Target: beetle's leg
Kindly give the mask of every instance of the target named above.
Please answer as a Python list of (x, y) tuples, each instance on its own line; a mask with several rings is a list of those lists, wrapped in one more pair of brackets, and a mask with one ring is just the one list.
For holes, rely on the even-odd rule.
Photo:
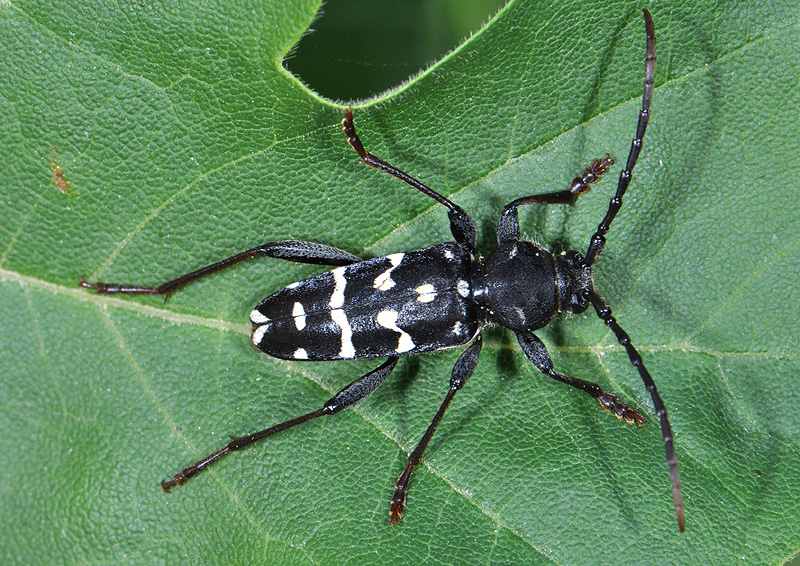
[(655, 40), (653, 23), (649, 13), (645, 8), (643, 12), (647, 37), (646, 44), (645, 77), (643, 88), (642, 104), (639, 114), (636, 133), (631, 145), (625, 169), (620, 174), (618, 185), (615, 196), (611, 199), (607, 213), (590, 241), (585, 260), (587, 265), (592, 265), (602, 250), (605, 244), (605, 235), (608, 231), (612, 222), (620, 209), (622, 204), (622, 198), (630, 182), (633, 169), (638, 159), (648, 122), (654, 87), (655, 53)]
[(407, 465), (396, 484), (389, 511), (391, 524), (398, 522), (404, 511), (406, 496), (411, 475), (415, 466), (419, 463), (426, 448), (450, 403), (458, 390), (462, 388), (474, 371), (477, 365), (482, 345), (482, 339), (479, 333), (475, 340), (459, 357), (452, 372), (449, 389), (440, 407), (419, 443), (409, 456)]
[(377, 368), (354, 381), (336, 394), (324, 404), (322, 408), (289, 420), (266, 429), (246, 436), (235, 438), (223, 448), (211, 454), (176, 474), (169, 480), (161, 482), (162, 489), (168, 492), (176, 485), (180, 485), (214, 462), (227, 454), (241, 449), (279, 432), (324, 415), (330, 415), (352, 406), (364, 399), (380, 386), (396, 365), (398, 358), (394, 355)]
[(342, 131), (346, 134), (349, 145), (358, 153), (364, 164), (390, 174), (399, 179), (448, 208), (448, 213), (451, 231), (456, 241), (465, 246), (471, 251), (475, 248), (477, 237), (477, 230), (473, 220), (462, 208), (413, 177), (385, 161), (366, 151), (359, 137), (356, 132), (351, 109), (346, 109), (345, 117), (342, 121)]
[(517, 207), (530, 204), (571, 204), (577, 196), (586, 192), (590, 189), (589, 185), (599, 180), (613, 162), (608, 153), (602, 160), (594, 159), (590, 165), (584, 169), (580, 176), (576, 176), (570, 184), (569, 189), (561, 191), (528, 196), (517, 199), (506, 205), (501, 213), (497, 228), (497, 235), (498, 243), (502, 245), (507, 242), (518, 241), (520, 235), (517, 211)]
[(672, 487), (674, 504), (680, 531), (684, 532), (684, 506), (679, 475), (677, 458), (674, 446), (673, 433), (668, 418), (666, 408), (656, 388), (654, 381), (643, 363), (641, 356), (632, 344), (628, 335), (618, 324), (612, 314), (612, 310), (603, 298), (591, 291), (589, 297), (598, 315), (613, 332), (621, 345), (625, 348), (631, 362), (639, 373), (651, 398), (659, 420), (666, 452), (666, 456)]
[(146, 294), (163, 295), (167, 297), (184, 286), (207, 275), (217, 272), (257, 255), (265, 255), (269, 257), (302, 263), (337, 266), (348, 265), (362, 260), (356, 256), (346, 251), (324, 244), (295, 240), (268, 242), (262, 245), (245, 251), (213, 264), (204, 267), (153, 287), (98, 282), (90, 283), (81, 278), (80, 286), (97, 292), (101, 294)]
[(613, 412), (616, 416), (630, 423), (635, 423), (640, 426), (645, 422), (644, 417), (626, 403), (620, 400), (614, 395), (604, 392), (600, 386), (594, 383), (568, 376), (554, 370), (552, 361), (544, 345), (538, 337), (528, 332), (515, 332), (521, 348), (531, 363), (541, 372), (555, 379), (585, 392), (597, 400), (605, 410)]

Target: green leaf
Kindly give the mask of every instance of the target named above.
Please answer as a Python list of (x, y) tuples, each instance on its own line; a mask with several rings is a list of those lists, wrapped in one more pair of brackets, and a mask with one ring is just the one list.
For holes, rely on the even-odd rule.
[[(313, 409), (376, 362), (290, 364), (259, 355), (249, 345), (247, 313), (261, 297), (319, 269), (258, 259), (195, 283), (166, 302), (154, 297), (102, 297), (77, 288), (78, 278), (143, 284), (160, 282), (267, 240), (302, 237), (373, 256), (450, 240), (445, 210), (386, 175), (361, 167), (339, 131), (340, 109), (318, 98), (280, 68), (280, 60), (314, 19), (318, 2), (191, 3), (48, 3), (0, 1), (0, 289), (2, 293), (0, 459), (0, 555), (4, 563), (555, 564), (641, 563), (778, 564), (800, 550), (800, 391), (797, 387), (799, 307), (794, 292), (799, 272), (800, 57), (797, 3), (695, 3), (651, 8), (658, 38), (654, 111), (632, 185), (595, 269), (597, 286), (643, 355), (671, 414), (686, 499), (687, 533), (677, 533), (660, 433), (648, 395), (613, 337), (591, 313), (559, 320), (540, 333), (560, 371), (599, 383), (638, 407), (650, 421), (640, 429), (617, 422), (585, 395), (543, 377), (525, 361), (508, 332), (489, 329), (479, 369), (453, 403), (413, 478), (403, 525), (390, 529), (386, 513), (395, 480), (442, 399), (457, 350), (404, 360), (386, 384), (355, 410), (307, 424), (226, 459), (166, 496), (157, 483), (228, 440)], [(354, 111), (366, 147), (430, 184), (475, 215), (487, 254), (501, 206), (518, 196), (561, 189), (593, 158), (609, 153), (622, 162), (634, 132), (643, 75), (644, 33), (639, 4), (573, 1), (557, 4), (511, 2), (483, 30), (423, 75), (376, 103)], [(520, 215), (525, 233), (556, 249), (584, 249), (615, 188), (611, 175), (571, 207), (530, 207)]]

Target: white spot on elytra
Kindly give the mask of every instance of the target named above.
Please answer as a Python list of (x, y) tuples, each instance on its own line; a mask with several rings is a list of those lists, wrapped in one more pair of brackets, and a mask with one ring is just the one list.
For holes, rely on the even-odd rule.
[(250, 314), (250, 319), (252, 323), (257, 324), (263, 324), (269, 322), (269, 318), (267, 317), (257, 309), (253, 309)]
[(306, 315), (303, 306), (300, 302), (295, 302), (293, 308), (292, 314), (295, 320), (295, 323), (297, 330), (303, 330), (306, 325)]
[(293, 354), (294, 359), (308, 359), (308, 355), (306, 350), (303, 348), (297, 348)]
[(252, 342), (257, 346), (259, 346), (269, 325), (264, 325), (258, 326), (253, 330), (251, 338)]
[(457, 292), (462, 298), (466, 298), (469, 294), (470, 290), (468, 282), (464, 280), (459, 280), (457, 284)]
[(330, 299), (329, 304), (332, 309), (338, 309), (342, 307), (344, 303), (344, 291), (346, 287), (346, 280), (344, 275), (345, 267), (341, 267), (331, 271), (334, 278), (334, 290)]
[(452, 333), (458, 335), (462, 333), (462, 324), (460, 321), (456, 321), (456, 322), (452, 328)]
[(516, 256), (518, 252), (518, 249), (516, 243), (511, 249), (509, 253), (509, 258), (512, 258)]
[(355, 358), (355, 350), (352, 341), (352, 329), (346, 315), (343, 310), (338, 308), (331, 311), (331, 319), (340, 327), (341, 341), (341, 348), (338, 355), (342, 358)]
[(449, 260), (453, 260), (454, 259), (454, 255), (453, 254), (449, 249), (445, 249), (444, 252), (444, 257)]
[(412, 350), (415, 346), (409, 334), (397, 326), (398, 311), (384, 310), (379, 313), (376, 318), (379, 325), (390, 330), (397, 332), (400, 334), (398, 345), (396, 349), (396, 353), (403, 353)]
[(387, 259), (391, 262), (391, 267), (376, 277), (373, 283), (374, 288), (381, 291), (387, 291), (396, 285), (395, 281), (391, 279), (391, 273), (402, 261), (405, 254), (403, 253), (398, 253), (387, 256)]
[(287, 289), (293, 289), (299, 286), (300, 283), (299, 282), (295, 282), (295, 283), (290, 284), (285, 287)]
[(417, 302), (427, 303), (433, 301), (437, 295), (434, 286), (431, 284), (424, 284), (414, 289), (418, 293)]

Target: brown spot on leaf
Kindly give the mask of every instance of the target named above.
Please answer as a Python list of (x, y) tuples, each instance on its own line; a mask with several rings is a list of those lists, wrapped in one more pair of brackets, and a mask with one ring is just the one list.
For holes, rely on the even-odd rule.
[(51, 152), (50, 163), (54, 182), (59, 191), (64, 195), (69, 194), (70, 188), (68, 183), (60, 166), (56, 162), (54, 155), (58, 150), (55, 146)]

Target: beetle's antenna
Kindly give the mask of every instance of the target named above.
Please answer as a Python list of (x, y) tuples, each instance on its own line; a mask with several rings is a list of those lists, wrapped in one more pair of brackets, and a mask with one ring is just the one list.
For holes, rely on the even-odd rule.
[(674, 447), (673, 434), (667, 415), (667, 411), (650, 374), (644, 365), (641, 356), (631, 342), (629, 336), (620, 326), (612, 315), (612, 310), (606, 301), (593, 291), (589, 293), (589, 298), (598, 315), (612, 331), (621, 345), (625, 348), (631, 362), (638, 371), (650, 395), (659, 420), (666, 452), (666, 457), (672, 488), (675, 511), (680, 531), (684, 532), (685, 528), (684, 509), (676, 452)]
[(623, 196), (627, 189), (631, 179), (633, 170), (638, 158), (647, 126), (654, 87), (655, 53), (655, 39), (653, 22), (648, 11), (644, 8), (643, 12), (647, 36), (645, 70), (645, 80), (643, 86), (642, 106), (639, 113), (636, 135), (632, 142), (625, 168), (620, 174), (618, 185), (615, 196), (611, 199), (607, 213), (592, 238), (585, 259), (586, 264), (591, 266), (602, 251), (606, 241), (605, 235), (609, 230), (612, 222), (621, 208)]

